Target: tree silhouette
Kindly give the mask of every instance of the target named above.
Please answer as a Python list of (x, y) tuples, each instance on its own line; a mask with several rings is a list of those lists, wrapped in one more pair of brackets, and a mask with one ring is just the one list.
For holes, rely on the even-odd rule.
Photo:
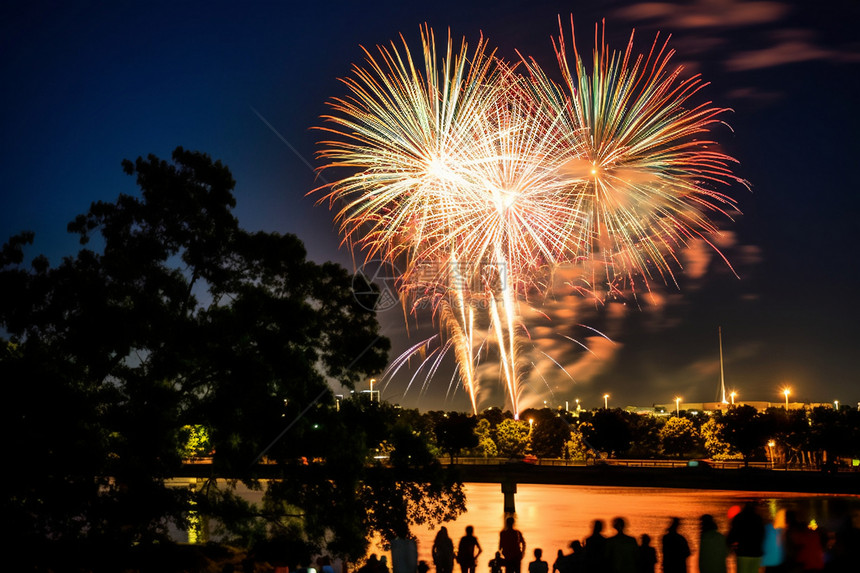
[[(375, 313), (352, 297), (350, 274), (338, 265), (307, 262), (303, 245), (295, 236), (242, 230), (233, 214), (235, 181), (227, 168), (206, 155), (177, 148), (168, 162), (152, 156), (122, 163), (127, 174), (136, 176), (140, 196), (122, 194), (113, 202), (97, 202), (68, 225), (84, 247), (53, 268), (43, 256), (26, 265), (25, 248), (35, 240), (31, 232), (12, 237), (0, 251), (0, 325), (8, 336), (0, 341), (0, 376), (6, 383), (6, 398), (17, 406), (3, 421), (7, 435), (16, 435), (7, 453), (18, 462), (3, 506), (19, 548), (35, 555), (46, 542), (86, 542), (102, 553), (166, 542), (168, 524), (185, 525), (190, 507), (215, 514), (235, 538), (248, 543), (268, 522), (274, 533), (301, 512), (301, 535), (314, 545), (328, 541), (331, 550), (359, 557), (370, 531), (390, 531), (402, 523), (451, 515), (462, 509), (462, 494), (429, 454), (429, 437), (408, 425), (392, 423), (386, 411), (375, 429), (367, 411), (356, 429), (354, 418), (335, 412), (329, 380), (349, 386), (383, 369), (390, 343), (379, 335)], [(196, 490), (167, 487), (166, 479), (180, 474), (189, 427), (205, 426), (213, 453), (212, 476), (239, 478), (255, 488), (259, 474), (254, 461), (262, 456), (281, 463), (283, 487), (270, 488), (263, 508), (250, 508), (212, 480)], [(367, 454), (380, 437), (393, 445), (392, 466), (370, 474)], [(409, 511), (381, 510), (394, 498)]]
[(730, 409), (722, 418), (723, 432), (723, 439), (735, 450), (743, 456), (744, 464), (746, 467), (749, 461), (764, 447), (772, 431), (754, 407), (747, 405), (741, 405)]
[(609, 410), (601, 409), (593, 414), (590, 420), (590, 425), (583, 426), (583, 436), (592, 447), (599, 451), (605, 452), (611, 456), (617, 457), (625, 455), (631, 447), (632, 435), (632, 428), (629, 418), (632, 414), (628, 414), (618, 409)]
[(562, 457), (564, 447), (566, 442), (570, 439), (571, 429), (570, 425), (564, 420), (559, 417), (553, 415), (537, 420), (532, 430), (531, 437), (531, 445), (532, 453), (541, 458), (557, 458)]
[(449, 455), (450, 463), (454, 463), (454, 458), (461, 450), (478, 446), (480, 440), (474, 431), (477, 424), (477, 418), (462, 413), (451, 412), (437, 419), (435, 429), (436, 440), (439, 447), (443, 452)]

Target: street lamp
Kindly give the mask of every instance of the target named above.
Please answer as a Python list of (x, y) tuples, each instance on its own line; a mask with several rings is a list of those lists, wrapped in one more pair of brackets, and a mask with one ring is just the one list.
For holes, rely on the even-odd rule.
[(791, 392), (789, 388), (784, 388), (783, 393), (785, 397), (785, 409), (788, 410), (789, 406), (788, 398)]
[(737, 396), (737, 392), (735, 391), (731, 391), (730, 393), (731, 405), (735, 405), (735, 397)]
[(604, 408), (607, 409), (608, 409), (608, 399), (610, 395), (608, 394), (604, 394), (603, 399), (604, 397)]
[(375, 379), (371, 378), (370, 381), (370, 401), (373, 402), (373, 385), (376, 381)]
[(527, 421), (529, 421), (530, 431), (530, 433), (533, 427), (534, 420), (535, 419), (531, 418)]
[(767, 443), (769, 450), (771, 461), (771, 467), (773, 470), (774, 464), (774, 462), (773, 449), (775, 445), (775, 441), (770, 439)]
[(683, 399), (680, 397), (675, 397), (676, 409), (676, 416), (679, 416), (679, 407), (680, 401)]
[(834, 401), (835, 406), (835, 410), (838, 411), (839, 409), (839, 401), (837, 400)]

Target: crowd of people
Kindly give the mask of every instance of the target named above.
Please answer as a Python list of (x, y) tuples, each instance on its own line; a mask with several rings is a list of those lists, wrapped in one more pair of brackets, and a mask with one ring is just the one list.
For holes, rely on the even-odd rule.
[[(702, 515), (699, 520), (698, 553), (695, 557), (700, 573), (726, 573), (730, 562), (734, 561), (737, 573), (792, 573), (812, 571), (860, 572), (860, 510), (853, 510), (843, 528), (833, 532), (810, 528), (795, 512), (782, 510), (773, 519), (765, 520), (751, 501), (732, 516), (727, 533), (720, 532), (717, 522), (712, 515)], [(617, 516), (611, 523), (615, 535), (604, 535), (604, 521), (596, 520), (588, 537), (570, 542), (568, 554), (559, 549), (552, 565), (543, 559), (543, 549), (533, 549), (534, 560), (528, 564), (528, 573), (655, 573), (659, 562), (662, 573), (686, 573), (692, 553), (688, 540), (679, 532), (680, 518), (672, 518), (659, 541), (661, 561), (648, 533), (642, 534), (638, 541), (626, 532), (626, 520)], [(476, 573), (478, 557), (483, 551), (472, 526), (468, 526), (456, 547), (445, 526), (441, 527), (435, 538), (432, 549), (432, 558), (436, 573), (454, 573), (455, 562), (462, 573)], [(499, 535), (498, 549), (489, 561), (490, 573), (520, 573), (526, 552), (526, 543), (523, 534), (514, 527), (514, 518), (508, 517), (504, 528)], [(420, 562), (418, 568), (394, 573), (427, 573), (430, 565)]]

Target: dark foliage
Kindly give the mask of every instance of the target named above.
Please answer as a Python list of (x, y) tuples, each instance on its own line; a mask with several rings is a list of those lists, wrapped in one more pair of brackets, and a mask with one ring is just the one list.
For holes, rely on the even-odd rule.
[[(427, 452), (427, 436), (416, 436), (407, 425), (397, 426), (387, 414), (375, 422), (335, 411), (329, 380), (349, 386), (379, 372), (386, 364), (389, 341), (379, 335), (375, 314), (351, 295), (351, 276), (339, 265), (308, 262), (303, 245), (295, 236), (243, 230), (232, 213), (234, 180), (226, 167), (206, 155), (177, 148), (169, 162), (152, 156), (122, 163), (127, 174), (136, 176), (141, 196), (120, 195), (115, 202), (98, 202), (68, 225), (84, 247), (52, 268), (42, 256), (25, 265), (25, 248), (35, 240), (31, 232), (12, 237), (0, 251), (0, 325), (8, 338), (0, 340), (0, 374), (7, 403), (16, 404), (3, 419), (14, 467), (2, 515), (20, 547), (71, 544), (119, 548), (141, 547), (167, 541), (167, 524), (187, 525), (190, 510), (209, 511), (225, 525), (228, 537), (252, 543), (267, 535), (297, 535), (313, 548), (331, 530), (335, 549), (357, 557), (369, 530), (391, 531), (396, 524), (454, 514), (462, 507), (462, 492), (442, 475)], [(279, 461), (283, 472), (281, 486), (270, 488), (263, 507), (252, 508), (212, 480), (192, 489), (170, 487), (166, 480), (182, 473), (182, 438), (188, 425), (206, 426), (213, 449), (212, 476), (228, 476), (258, 487), (257, 458)], [(406, 494), (408, 512), (394, 509), (370, 524), (368, 504), (403, 503), (397, 474), (366, 475), (367, 452), (385, 439), (395, 444), (392, 460), (397, 469), (426, 471), (421, 500)], [(440, 509), (432, 505), (451, 494), (453, 502)]]

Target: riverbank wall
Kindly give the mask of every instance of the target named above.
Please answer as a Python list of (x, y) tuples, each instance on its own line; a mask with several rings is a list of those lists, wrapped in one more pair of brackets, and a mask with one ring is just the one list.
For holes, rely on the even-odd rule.
[(603, 465), (562, 467), (514, 463), (499, 465), (457, 465), (451, 466), (464, 482), (486, 483), (515, 483), (662, 488), (706, 489), (717, 490), (791, 492), (825, 494), (849, 494), (860, 495), (860, 472), (826, 473), (822, 472), (773, 470), (753, 468), (719, 469), (704, 467), (661, 468)]

